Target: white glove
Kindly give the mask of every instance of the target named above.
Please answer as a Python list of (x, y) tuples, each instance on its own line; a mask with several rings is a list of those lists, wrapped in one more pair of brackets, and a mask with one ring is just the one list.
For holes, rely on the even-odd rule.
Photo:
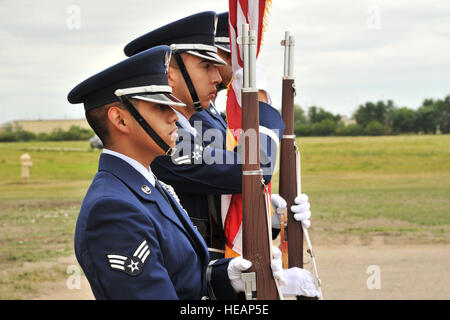
[(274, 278), (279, 281), (280, 288), (284, 296), (297, 296), (316, 297), (320, 297), (320, 294), (318, 290), (315, 285), (314, 280), (311, 274), (308, 270), (302, 269), (296, 267), (288, 269), (282, 269), (282, 254), (280, 250), (276, 247), (272, 247), (272, 257), (271, 266)]
[(315, 284), (311, 273), (307, 270), (296, 267), (292, 267), (294, 268), (284, 269), (285, 278), (286, 278), (288, 284), (281, 284), (281, 291), (285, 297), (293, 296), (320, 297), (320, 293)]
[(297, 221), (301, 221), (302, 225), (306, 228), (310, 227), (311, 223), (310, 219), (311, 215), (310, 207), (309, 198), (306, 194), (302, 194), (298, 196), (294, 199), (295, 205), (291, 205), (291, 210), (294, 214), (294, 219)]
[(227, 270), (228, 276), (230, 280), (230, 282), (233, 288), (236, 292), (240, 292), (244, 291), (244, 285), (242, 280), (241, 277), (242, 272), (249, 269), (252, 265), (252, 263), (241, 256), (240, 256), (231, 260), (228, 265)]
[(280, 285), (287, 285), (288, 283), (286, 279), (285, 272), (285, 271), (282, 267), (282, 253), (279, 249), (279, 248), (272, 246), (272, 254), (271, 267), (273, 275), (276, 280), (278, 280)]
[[(291, 205), (291, 210), (294, 214), (294, 219), (302, 223), (305, 228), (309, 228), (311, 224), (310, 218), (311, 216), (309, 198), (306, 194), (302, 194), (294, 199), (295, 205)], [(285, 200), (278, 194), (271, 194), (271, 202), (276, 212), (277, 208), (282, 209), (286, 208), (287, 204)], [(280, 229), (280, 222), (278, 214), (274, 214), (272, 217), (272, 227), (275, 228)]]
[(277, 229), (281, 229), (280, 222), (280, 218), (278, 214), (277, 213), (277, 209), (284, 209), (288, 206), (287, 205), (286, 201), (278, 194), (272, 194), (271, 197), (271, 203), (276, 213), (272, 215), (272, 227)]
[[(240, 292), (244, 291), (244, 284), (241, 278), (242, 272), (249, 269), (253, 265), (250, 261), (245, 259), (241, 256), (240, 256), (231, 260), (228, 266), (227, 271), (230, 282), (233, 288), (236, 292)], [(274, 278), (279, 281), (280, 284), (287, 284), (285, 273), (282, 267), (282, 254), (280, 250), (276, 247), (272, 247), (272, 254), (271, 267)]]

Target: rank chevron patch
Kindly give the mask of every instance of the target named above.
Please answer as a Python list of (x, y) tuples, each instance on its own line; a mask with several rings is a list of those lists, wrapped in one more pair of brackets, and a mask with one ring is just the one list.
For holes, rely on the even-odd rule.
[(191, 164), (191, 162), (190, 155), (186, 155), (184, 156), (183, 156), (173, 159), (174, 163), (178, 165), (183, 164)]
[(186, 164), (192, 164), (192, 160), (190, 159), (194, 159), (194, 163), (201, 163), (201, 161), (203, 153), (204, 147), (198, 144), (194, 144), (194, 149), (190, 154), (177, 157), (172, 157), (172, 159), (173, 163), (177, 165)]
[(114, 270), (120, 271), (132, 276), (137, 276), (142, 272), (145, 262), (150, 254), (150, 250), (146, 240), (143, 240), (135, 251), (131, 257), (125, 255), (117, 254), (106, 254), (110, 267)]

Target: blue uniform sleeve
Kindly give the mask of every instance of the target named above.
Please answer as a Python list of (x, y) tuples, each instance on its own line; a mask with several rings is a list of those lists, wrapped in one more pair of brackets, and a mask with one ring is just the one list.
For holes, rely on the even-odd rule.
[[(242, 144), (233, 150), (225, 150), (219, 147), (220, 143), (212, 146), (204, 146), (202, 142), (198, 142), (189, 135), (183, 133), (183, 130), (179, 130), (180, 138), (177, 144), (177, 153), (171, 157), (159, 157), (154, 160), (151, 165), (152, 170), (158, 178), (173, 186), (179, 193), (202, 194), (233, 194), (242, 192)], [(265, 182), (270, 182), (276, 161), (278, 144), (284, 131), (284, 125), (278, 110), (265, 103), (260, 102), (260, 162)], [(223, 134), (218, 131), (216, 139), (221, 139)]]
[(242, 188), (242, 166), (236, 152), (218, 149), (208, 148), (205, 153), (209, 153), (207, 158), (212, 159), (216, 157), (222, 159), (228, 159), (228, 164), (223, 162), (217, 163), (212, 160), (210, 164), (204, 160), (200, 163), (183, 163), (179, 164), (170, 157), (158, 157), (151, 163), (151, 168), (158, 178), (171, 185), (179, 192), (183, 193), (206, 194), (225, 194), (240, 193)]
[(165, 268), (157, 233), (151, 221), (140, 212), (139, 208), (127, 202), (111, 198), (104, 198), (95, 202), (90, 209), (92, 213), (86, 223), (84, 239), (84, 246), (81, 257), (84, 270), (90, 281), (95, 281), (97, 285), (91, 286), (97, 288), (101, 292), (93, 292), (98, 299), (178, 299), (177, 293)]
[(231, 285), (228, 275), (228, 270), (227, 272), (228, 265), (232, 258), (226, 259), (221, 259), (211, 262), (207, 270), (207, 279), (208, 293), (210, 298), (216, 300), (237, 300), (241, 298), (241, 296), (234, 289)]

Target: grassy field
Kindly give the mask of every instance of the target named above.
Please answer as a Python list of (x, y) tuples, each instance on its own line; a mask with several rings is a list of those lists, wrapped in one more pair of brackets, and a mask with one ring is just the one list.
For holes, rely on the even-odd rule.
[(363, 243), (370, 242), (373, 236), (383, 236), (387, 242), (426, 243), (450, 242), (450, 135), (441, 136), (409, 136), (340, 138), (308, 138), (296, 139), (302, 154), (302, 190), (310, 196), (316, 229), (313, 236), (321, 236), (320, 241), (327, 237), (332, 241), (337, 237), (343, 241), (354, 236)]
[[(100, 151), (90, 149), (89, 142), (34, 142), (32, 143), (0, 143), (0, 299), (28, 298), (33, 296), (37, 283), (67, 277), (66, 270), (67, 266), (59, 266), (56, 264), (44, 265), (40, 263), (73, 254), (74, 227), (82, 199), (97, 169), (97, 164)], [(26, 183), (20, 180), (21, 167), (18, 159), (24, 153), (30, 154), (33, 163), (30, 180)]]
[[(310, 233), (315, 243), (326, 244), (355, 242), (367, 245), (381, 237), (385, 243), (401, 244), (416, 243), (450, 243), (450, 135), (429, 136), (357, 137), (298, 138), (302, 156), (302, 190), (309, 195), (312, 206), (313, 224)], [(44, 281), (53, 281), (67, 277), (66, 270), (67, 266), (54, 263), (58, 258), (73, 254), (73, 237), (75, 224), (82, 199), (97, 169), (97, 163), (100, 151), (90, 150), (88, 142), (36, 142), (32, 143), (0, 143), (0, 299), (30, 298), (35, 294), (36, 285)], [(30, 153), (33, 163), (30, 182), (25, 183), (20, 180), (19, 156), (24, 153)], [(273, 189), (277, 190), (278, 177), (274, 176)]]

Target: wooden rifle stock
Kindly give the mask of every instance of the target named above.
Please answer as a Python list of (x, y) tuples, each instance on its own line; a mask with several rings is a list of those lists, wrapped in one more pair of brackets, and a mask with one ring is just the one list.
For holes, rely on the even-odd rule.
[[(262, 174), (259, 163), (259, 143), (252, 145), (255, 141), (252, 139), (255, 135), (251, 134), (244, 143), (245, 147), (245, 160), (243, 166), (242, 204), (243, 214), (242, 230), (243, 234), (243, 257), (252, 262), (252, 267), (249, 272), (256, 272), (256, 298), (259, 300), (271, 300), (278, 299), (278, 295), (276, 285), (272, 273), (270, 265), (270, 245), (271, 239), (269, 239), (268, 224), (264, 191), (264, 186), (262, 182)], [(244, 132), (252, 131), (256, 128), (255, 132), (257, 138), (259, 138), (258, 121), (258, 92), (250, 92), (242, 94), (242, 123)], [(249, 161), (253, 156), (249, 149), (258, 153), (257, 164)]]
[(297, 187), (296, 162), (296, 150), (294, 130), (294, 105), (293, 101), (294, 97), (294, 79), (283, 79), (282, 104), (282, 117), (285, 124), (285, 132), (280, 144), (280, 165), (279, 188), (279, 193), (282, 198), (286, 200), (288, 213), (287, 217), (288, 266), (303, 268), (303, 231), (301, 225), (294, 218), (290, 208), (294, 204), (294, 200), (298, 193)]
[[(296, 267), (303, 268), (303, 247), (304, 233), (302, 228), (302, 224), (295, 220), (293, 214), (290, 209), (294, 202), (295, 197), (301, 193), (301, 185), (297, 174), (300, 174), (298, 165), (297, 152), (296, 137), (294, 131), (294, 97), (296, 92), (293, 74), (293, 49), (295, 44), (294, 37), (289, 35), (289, 32), (285, 32), (285, 40), (281, 42), (285, 47), (285, 58), (284, 75), (282, 83), (282, 116), (285, 126), (285, 131), (280, 144), (280, 165), (279, 188), (279, 194), (287, 203), (287, 234), (288, 264), (289, 268)], [(306, 300), (317, 300), (317, 298), (311, 298), (297, 295), (297, 299)], [(282, 238), (282, 245), (286, 246)]]
[[(251, 75), (255, 73), (252, 69), (256, 61), (256, 45), (251, 49), (252, 35), (255, 40), (254, 31), (248, 31), (248, 24), (243, 29), (243, 35), (240, 40), (243, 45), (247, 44), (250, 48), (244, 49), (244, 75), (249, 74), (250, 80), (244, 76), (244, 86), (242, 90), (242, 123), (243, 135), (241, 139), (244, 149), (244, 155), (242, 186), (242, 235), (243, 257), (253, 263), (251, 269), (243, 273), (244, 284), (246, 288), (246, 295), (248, 299), (274, 300), (279, 298), (278, 289), (271, 268), (271, 231), (267, 214), (263, 180), (259, 156), (259, 114), (258, 91)], [(253, 280), (246, 281), (249, 277)], [(249, 67), (250, 71), (245, 69)]]
[(288, 241), (288, 263), (289, 267), (296, 267), (303, 268), (303, 231), (301, 225), (294, 218), (290, 208), (294, 204), (294, 200), (301, 190), (297, 190), (296, 144), (294, 130), (294, 109), (295, 81), (292, 74), (293, 66), (293, 48), (294, 44), (293, 37), (286, 31), (285, 40), (281, 42), (285, 47), (285, 62), (284, 75), (282, 83), (282, 118), (285, 125), (285, 131), (280, 146), (280, 163), (279, 194), (287, 201), (288, 215), (288, 233), (287, 237)]

